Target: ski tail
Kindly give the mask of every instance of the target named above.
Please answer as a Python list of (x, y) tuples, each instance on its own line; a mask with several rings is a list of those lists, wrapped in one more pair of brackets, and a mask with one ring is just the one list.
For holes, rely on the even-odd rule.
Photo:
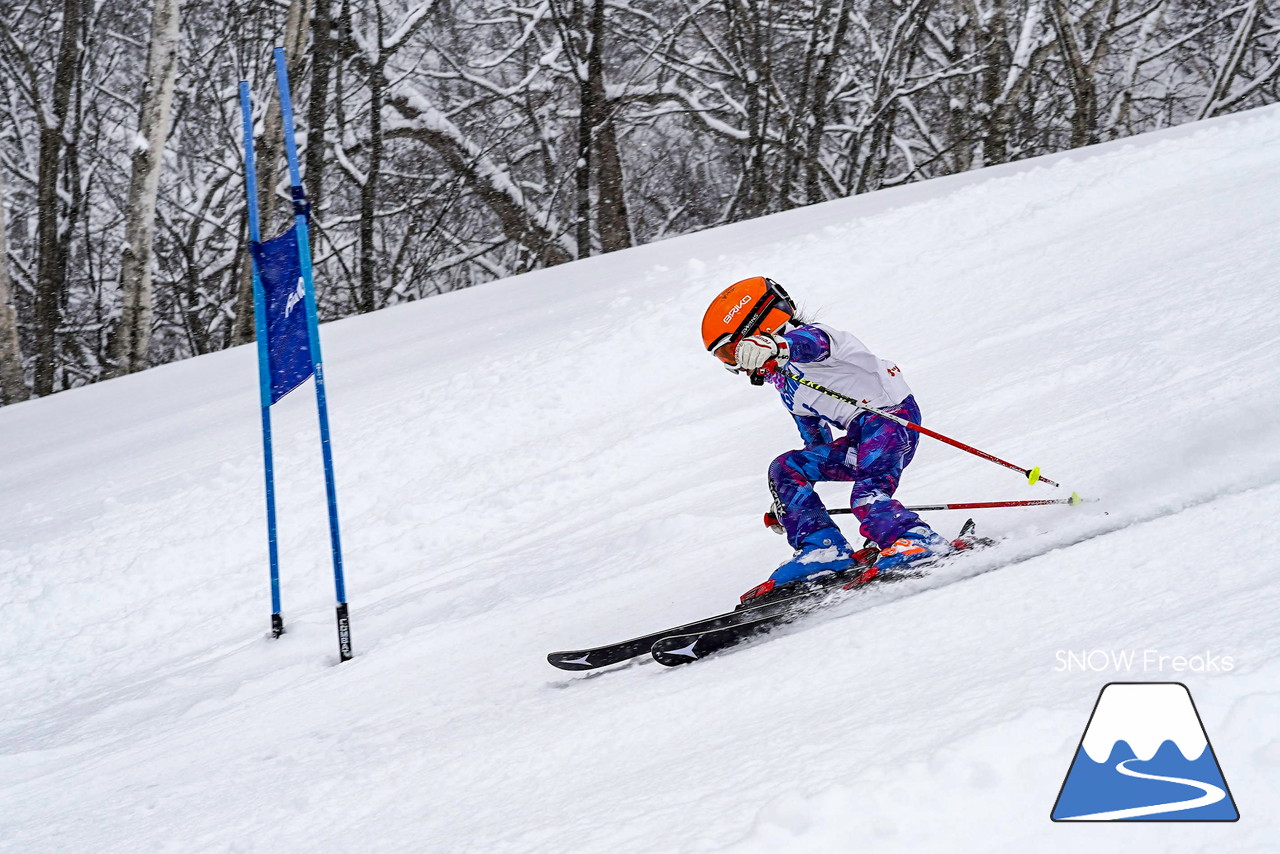
[(994, 545), (996, 541), (990, 538), (977, 535), (974, 521), (971, 517), (965, 522), (956, 538), (952, 540), (952, 547), (958, 551), (970, 550)]

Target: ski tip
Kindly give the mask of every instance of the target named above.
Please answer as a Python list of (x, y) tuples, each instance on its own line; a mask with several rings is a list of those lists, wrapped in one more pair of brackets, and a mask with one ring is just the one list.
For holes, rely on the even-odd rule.
[(547, 656), (548, 663), (559, 669), (569, 671), (578, 671), (594, 669), (597, 665), (590, 662), (590, 653), (579, 651), (550, 652)]
[(1037, 466), (1029, 470), (1028, 475), (1028, 484), (1033, 485), (1039, 481), (1041, 476), (1040, 471), (1040, 467)]

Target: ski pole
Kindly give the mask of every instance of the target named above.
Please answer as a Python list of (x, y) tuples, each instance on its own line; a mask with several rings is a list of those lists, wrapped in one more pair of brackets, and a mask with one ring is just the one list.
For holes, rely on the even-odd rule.
[[(914, 506), (906, 507), (907, 511), (917, 512), (947, 510), (962, 510), (1059, 505), (1077, 506), (1087, 501), (1094, 501), (1098, 499), (1084, 499), (1077, 493), (1073, 493), (1071, 498), (1055, 499), (952, 503)], [(826, 511), (832, 515), (853, 513), (852, 508), (837, 508)]]
[(862, 410), (883, 418), (922, 434), (933, 438), (1009, 469), (1019, 472), (1027, 477), (1029, 485), (1041, 482), (1060, 488), (1060, 484), (1041, 475), (1039, 467), (1028, 469), (1023, 468), (983, 451), (895, 415), (860, 402), (804, 378), (790, 374), (785, 375), (801, 384)]

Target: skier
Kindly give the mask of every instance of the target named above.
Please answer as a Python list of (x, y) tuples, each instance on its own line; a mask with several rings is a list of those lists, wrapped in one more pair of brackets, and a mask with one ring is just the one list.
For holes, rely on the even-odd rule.
[[(703, 344), (733, 372), (747, 373), (754, 384), (770, 383), (776, 388), (799, 429), (805, 448), (781, 454), (770, 464), (768, 475), (774, 504), (764, 521), (776, 530), (781, 526), (795, 554), (773, 572), (768, 580), (742, 597), (744, 602), (825, 572), (842, 572), (860, 565), (852, 548), (825, 509), (813, 485), (823, 481), (852, 482), (851, 506), (863, 535), (880, 549), (867, 579), (880, 570), (902, 567), (952, 552), (953, 545), (892, 497), (903, 470), (915, 454), (918, 433), (796, 382), (801, 376), (843, 395), (918, 424), (921, 414), (899, 367), (874, 355), (853, 335), (823, 324), (803, 322), (786, 292), (773, 280), (759, 276), (736, 282), (713, 299), (702, 321)], [(833, 439), (833, 426), (845, 434)]]

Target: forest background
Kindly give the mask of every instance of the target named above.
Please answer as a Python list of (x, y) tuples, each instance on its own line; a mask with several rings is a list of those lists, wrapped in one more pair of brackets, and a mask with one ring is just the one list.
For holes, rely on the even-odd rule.
[(253, 83), (264, 235), (286, 227), (290, 211), (271, 58), (273, 46), (288, 50), (305, 188), (312, 203), (319, 314), (328, 320), (626, 247), (813, 203), (1090, 144), (1276, 102), (1280, 23), (1267, 0), (535, 0), (523, 4), (488, 0), (186, 0), (9, 0), (0, 16), (0, 405), (252, 341), (254, 332), (237, 81)]

